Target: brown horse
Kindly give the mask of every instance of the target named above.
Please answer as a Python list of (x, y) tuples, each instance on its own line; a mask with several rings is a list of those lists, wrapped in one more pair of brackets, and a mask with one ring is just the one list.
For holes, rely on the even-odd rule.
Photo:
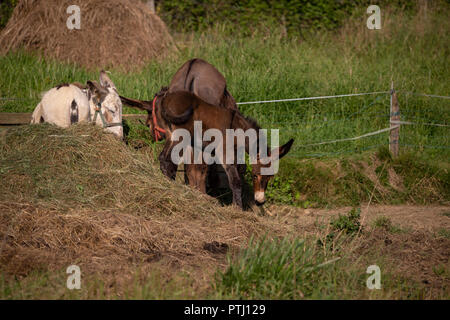
[[(224, 138), (227, 134), (229, 129), (241, 129), (246, 132), (250, 129), (261, 130), (256, 121), (245, 117), (236, 111), (212, 105), (204, 101), (197, 96), (187, 91), (177, 91), (179, 92), (166, 93), (161, 102), (161, 113), (162, 117), (170, 129), (171, 135), (178, 129), (183, 129), (188, 131), (191, 138), (194, 136), (195, 121), (201, 121), (202, 127), (202, 135), (209, 129), (218, 129)], [(265, 156), (261, 151), (261, 142), (256, 137), (257, 162), (252, 165), (253, 186), (255, 203), (258, 205), (264, 204), (265, 198), (264, 194), (267, 187), (268, 182), (273, 175), (269, 173), (263, 173), (263, 167), (267, 169), (271, 167), (273, 161), (277, 161), (289, 152), (294, 140), (292, 139), (284, 145), (275, 150), (270, 151), (266, 150)], [(230, 187), (233, 194), (233, 204), (243, 208), (242, 199), (242, 183), (241, 176), (238, 171), (238, 165), (236, 160), (231, 163), (226, 163), (227, 156), (227, 152), (234, 152), (233, 158), (237, 160), (237, 149), (236, 149), (238, 137), (234, 136), (234, 147), (227, 148), (228, 139), (223, 139), (223, 147), (222, 151), (215, 149), (216, 153), (220, 157), (220, 163), (223, 167), (227, 175)], [(160, 155), (161, 169), (166, 176), (171, 177), (175, 174), (170, 165), (164, 166), (165, 163), (172, 163), (172, 152), (178, 143), (168, 137), (163, 150)], [(245, 152), (250, 153), (250, 139), (246, 139), (245, 144)], [(190, 144), (194, 147), (194, 143), (190, 139)], [(206, 147), (206, 144), (202, 144), (202, 149)]]
[[(225, 78), (214, 66), (202, 59), (197, 58), (186, 61), (173, 77), (169, 87), (163, 87), (155, 96), (153, 101), (146, 101), (127, 98), (121, 96), (122, 103), (134, 107), (147, 111), (147, 117), (146, 124), (149, 128), (153, 138), (156, 141), (166, 138), (170, 134), (170, 130), (161, 116), (161, 98), (166, 92), (187, 91), (192, 92), (210, 104), (233, 110), (238, 110), (234, 99), (227, 89)], [(206, 193), (206, 181), (208, 176), (209, 184), (213, 186), (218, 183), (217, 169), (215, 165), (208, 166), (203, 164), (199, 165), (193, 164), (191, 165), (185, 165), (185, 179), (186, 183)], [(175, 178), (177, 166), (170, 162), (160, 164), (167, 171), (172, 172), (171, 177)], [(242, 176), (245, 172), (245, 165), (239, 165), (239, 171)]]

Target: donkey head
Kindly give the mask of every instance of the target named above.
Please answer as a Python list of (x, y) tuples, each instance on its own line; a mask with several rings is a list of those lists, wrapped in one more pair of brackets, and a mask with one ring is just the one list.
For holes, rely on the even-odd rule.
[(256, 164), (252, 165), (252, 177), (255, 203), (259, 206), (265, 204), (265, 193), (269, 180), (274, 176), (273, 172), (270, 168), (273, 162), (280, 159), (288, 153), (295, 139), (290, 139), (287, 143), (282, 146), (272, 150), (268, 155), (268, 159), (263, 159), (266, 161), (261, 161), (262, 159), (258, 156)]
[[(116, 88), (114, 84), (103, 69), (100, 74), (100, 83), (93, 81), (87, 81), (89, 103), (91, 112), (92, 121), (94, 118), (96, 108), (100, 105), (101, 106), (100, 110), (105, 120), (107, 125), (113, 125), (112, 127), (106, 126), (106, 130), (113, 133), (120, 138), (123, 138), (123, 127), (121, 126), (122, 120), (122, 103)], [(100, 126), (104, 126), (103, 122), (99, 114), (96, 119), (96, 124)]]

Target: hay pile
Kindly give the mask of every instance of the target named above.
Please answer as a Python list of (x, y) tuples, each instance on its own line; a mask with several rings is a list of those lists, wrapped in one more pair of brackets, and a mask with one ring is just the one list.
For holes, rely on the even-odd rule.
[[(15, 9), (7, 25), (0, 34), (0, 53), (5, 54), (10, 51), (22, 48), (27, 50), (41, 52), (46, 56), (92, 68), (120, 67), (126, 70), (145, 64), (152, 59), (166, 55), (169, 51), (175, 49), (173, 41), (164, 23), (157, 15), (152, 13), (144, 3), (135, 0), (20, 0)], [(81, 29), (68, 30), (66, 23), (70, 15), (66, 11), (70, 5), (79, 5), (81, 13)]]
[(217, 201), (177, 182), (170, 181), (160, 173), (159, 166), (153, 159), (152, 151), (135, 151), (98, 127), (90, 125), (77, 125), (65, 130), (46, 124), (9, 129), (0, 133), (0, 274), (13, 278), (25, 279), (38, 270), (66, 277), (65, 268), (72, 264), (78, 264), (88, 278), (97, 275), (106, 286), (123, 297), (123, 290), (133, 283), (137, 268), (149, 275), (156, 268), (169, 275), (166, 280), (181, 270), (190, 273), (195, 281), (194, 286), (207, 287), (218, 266), (225, 266), (225, 254), (206, 249), (211, 242), (226, 243), (229, 248), (234, 250), (246, 244), (252, 234), (261, 235), (271, 230), (260, 217), (251, 212), (242, 212), (229, 207), (221, 207)]

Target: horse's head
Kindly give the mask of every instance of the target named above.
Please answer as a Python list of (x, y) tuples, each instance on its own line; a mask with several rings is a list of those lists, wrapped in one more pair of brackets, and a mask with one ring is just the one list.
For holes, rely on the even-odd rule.
[(252, 165), (252, 177), (254, 194), (254, 198), (256, 205), (263, 205), (265, 202), (265, 193), (269, 180), (274, 176), (274, 172), (271, 168), (274, 161), (278, 161), (280, 159), (288, 153), (295, 139), (290, 139), (287, 143), (282, 146), (272, 150), (263, 162), (258, 154), (257, 163)]
[[(87, 82), (89, 102), (91, 111), (91, 120), (93, 120), (95, 116), (95, 111), (99, 106), (102, 116), (97, 115), (96, 120), (97, 125), (105, 127), (106, 130), (113, 133), (120, 138), (123, 138), (122, 115), (122, 103), (120, 97), (114, 84), (108, 76), (105, 71), (101, 71), (100, 76), (100, 83), (93, 81), (89, 81)], [(105, 123), (102, 122), (104, 118)]]

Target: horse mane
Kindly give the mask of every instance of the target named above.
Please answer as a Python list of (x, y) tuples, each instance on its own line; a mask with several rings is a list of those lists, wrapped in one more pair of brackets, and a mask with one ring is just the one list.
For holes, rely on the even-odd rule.
[(60, 84), (55, 87), (56, 89), (57, 90), (58, 90), (62, 87), (68, 87), (69, 85), (69, 83), (62, 83)]
[(261, 128), (255, 119), (249, 116), (245, 116), (241, 114), (241, 115), (244, 119), (244, 120), (248, 122), (251, 127), (256, 130), (260, 130)]
[(155, 94), (155, 97), (160, 97), (164, 96), (168, 93), (169, 87), (165, 86), (163, 86), (158, 93)]
[(67, 87), (71, 85), (78, 87), (79, 89), (83, 90), (87, 89), (87, 86), (82, 84), (78, 82), (74, 82), (72, 83), (63, 83), (59, 84), (55, 87), (56, 89), (57, 90), (58, 90), (62, 87)]

